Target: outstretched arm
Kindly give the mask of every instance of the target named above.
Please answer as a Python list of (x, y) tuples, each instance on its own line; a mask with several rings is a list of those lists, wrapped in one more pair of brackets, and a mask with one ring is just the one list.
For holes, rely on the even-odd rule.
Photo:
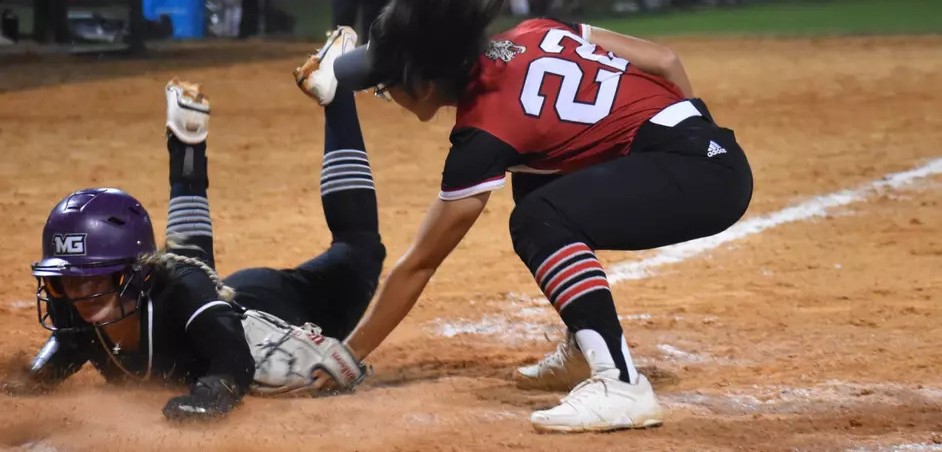
[(230, 303), (221, 299), (215, 284), (208, 276), (206, 269), (192, 263), (185, 265), (181, 261), (173, 270), (176, 283), (170, 290), (176, 291), (162, 295), (173, 303), (170, 317), (179, 327), (186, 344), (200, 362), (203, 375), (191, 375), (198, 378), (188, 394), (170, 399), (163, 411), (164, 415), (172, 420), (207, 419), (223, 416), (235, 407), (249, 388), (254, 372), (254, 363), (239, 316)]
[(452, 201), (436, 200), (429, 210), (413, 244), (407, 252), (392, 269), (373, 306), (346, 341), (354, 356), (361, 360), (371, 353), (393, 330), (403, 319), (413, 306), (436, 270), (462, 239), (482, 212), (489, 198), (490, 192), (485, 192), (470, 197)]

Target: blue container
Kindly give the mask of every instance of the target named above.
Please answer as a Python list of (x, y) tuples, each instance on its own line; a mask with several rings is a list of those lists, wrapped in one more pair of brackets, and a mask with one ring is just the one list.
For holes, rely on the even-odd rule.
[(143, 0), (143, 10), (145, 18), (152, 21), (156, 20), (163, 15), (170, 17), (173, 25), (173, 37), (179, 39), (203, 38), (205, 29), (204, 18), (205, 9), (204, 0)]

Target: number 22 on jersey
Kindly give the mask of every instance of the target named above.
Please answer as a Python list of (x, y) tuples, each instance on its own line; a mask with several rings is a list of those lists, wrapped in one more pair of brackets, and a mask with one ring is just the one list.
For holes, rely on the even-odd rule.
[(561, 55), (564, 49), (562, 43), (566, 38), (575, 41), (580, 45), (575, 50), (577, 56), (581, 59), (598, 63), (599, 67), (595, 75), (595, 83), (599, 84), (598, 93), (594, 102), (587, 103), (575, 100), (585, 73), (578, 63), (570, 59), (554, 56), (543, 56), (532, 61), (529, 65), (520, 98), (521, 105), (528, 116), (540, 117), (546, 98), (540, 92), (547, 74), (561, 77), (560, 90), (556, 97), (554, 108), (560, 120), (584, 124), (594, 124), (610, 113), (615, 100), (621, 78), (629, 64), (628, 60), (617, 57), (610, 52), (606, 55), (595, 54), (596, 46), (572, 32), (561, 29), (549, 30), (540, 45), (544, 53)]

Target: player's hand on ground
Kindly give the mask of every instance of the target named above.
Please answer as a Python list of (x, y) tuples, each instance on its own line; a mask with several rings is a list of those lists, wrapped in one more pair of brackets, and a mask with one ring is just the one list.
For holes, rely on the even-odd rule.
[(170, 421), (199, 421), (220, 418), (237, 406), (241, 399), (241, 394), (234, 382), (227, 378), (219, 376), (207, 376), (198, 380), (193, 386), (190, 394), (172, 398), (163, 409), (164, 416)]

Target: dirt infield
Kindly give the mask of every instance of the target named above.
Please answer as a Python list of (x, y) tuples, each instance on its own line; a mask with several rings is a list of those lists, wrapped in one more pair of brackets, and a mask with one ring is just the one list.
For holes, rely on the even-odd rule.
[[(695, 84), (720, 123), (735, 129), (750, 158), (756, 178), (756, 195), (745, 220), (764, 227), (681, 257), (619, 282), (613, 289), (634, 356), (652, 376), (670, 416), (662, 428), (600, 435), (538, 435), (529, 427), (528, 412), (552, 404), (563, 394), (519, 391), (508, 378), (513, 367), (540, 358), (560, 335), (559, 324), (510, 246), (506, 222), (512, 205), (508, 189), (498, 194), (459, 249), (445, 262), (412, 314), (371, 359), (377, 373), (356, 395), (319, 399), (268, 400), (251, 398), (228, 418), (215, 424), (178, 427), (164, 421), (159, 410), (173, 391), (160, 388), (112, 388), (87, 368), (50, 396), (17, 398), (0, 395), (0, 446), (36, 450), (764, 450), (942, 450), (942, 176), (939, 164), (898, 184), (871, 184), (885, 175), (923, 167), (942, 155), (942, 38), (870, 38), (674, 40)], [(321, 109), (296, 92), (290, 77), (296, 58), (173, 71), (175, 61), (166, 58), (131, 62), (29, 63), (6, 69), (0, 80), (0, 212), (0, 331), (0, 361), (13, 361), (18, 352), (33, 353), (47, 336), (36, 321), (28, 264), (40, 255), (40, 228), (49, 209), (62, 195), (82, 186), (110, 185), (125, 189), (144, 201), (162, 232), (167, 210), (166, 161), (163, 134), (163, 82), (175, 75), (205, 83), (214, 103), (210, 149), (210, 193), (220, 271), (225, 274), (249, 265), (291, 266), (323, 250), (329, 239), (317, 191), (323, 133)], [(393, 105), (365, 96), (359, 99), (361, 119), (376, 175), (382, 233), (390, 252), (387, 268), (406, 248), (428, 203), (436, 196), (451, 113), (424, 127)], [(601, 253), (606, 263), (656, 263), (657, 253)], [(781, 211), (808, 201), (835, 201), (819, 212), (803, 206), (780, 215)], [(815, 198), (847, 189), (846, 198)], [(36, 80), (68, 83), (42, 86)]]

